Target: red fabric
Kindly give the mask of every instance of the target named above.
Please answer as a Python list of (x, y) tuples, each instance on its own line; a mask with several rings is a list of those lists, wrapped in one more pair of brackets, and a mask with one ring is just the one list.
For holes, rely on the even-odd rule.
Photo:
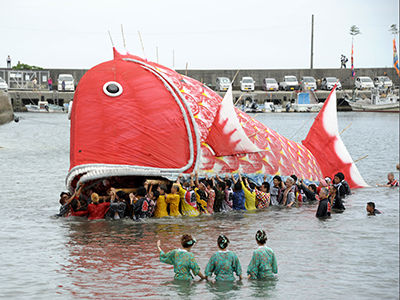
[[(162, 168), (179, 168), (188, 164), (190, 154), (188, 134), (180, 108), (171, 94), (165, 87), (159, 78), (136, 63), (124, 61), (118, 57), (114, 60), (106, 62), (96, 66), (87, 72), (80, 82), (74, 97), (73, 111), (71, 121), (70, 168), (80, 165), (101, 163), (106, 164), (133, 165)], [(110, 97), (103, 92), (103, 85), (110, 81), (117, 81), (123, 88), (122, 94), (116, 97)], [(193, 134), (194, 151), (196, 150), (193, 125), (189, 125)]]
[(71, 209), (70, 212), (67, 217), (71, 216), (80, 217), (86, 217), (88, 215), (88, 211), (78, 211), (76, 212), (72, 210), (74, 209)]
[[(335, 144), (340, 137), (338, 136), (332, 136), (324, 127), (323, 119), (325, 114), (331, 114), (332, 112), (327, 109), (329, 101), (335, 101), (334, 105), (329, 105), (330, 109), (334, 108), (336, 111), (336, 97), (332, 97), (332, 94), (335, 93), (335, 86), (326, 100), (321, 110), (317, 116), (306, 138), (302, 143), (314, 156), (317, 160), (323, 175), (333, 178), (336, 173), (341, 172), (345, 175), (345, 178), (348, 183), (350, 188), (358, 188), (362, 186), (353, 181), (351, 174), (352, 163), (347, 163), (342, 160), (335, 148)], [(337, 126), (337, 124), (332, 124), (332, 126)]]
[(94, 203), (89, 204), (87, 210), (89, 215), (88, 220), (103, 219), (108, 211), (109, 209), (110, 202), (103, 202), (105, 203), (93, 204)]

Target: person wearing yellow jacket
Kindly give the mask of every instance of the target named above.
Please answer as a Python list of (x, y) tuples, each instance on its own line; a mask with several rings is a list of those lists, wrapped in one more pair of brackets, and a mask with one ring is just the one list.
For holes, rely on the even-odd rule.
[[(256, 193), (249, 190), (244, 182), (243, 183), (242, 177), (240, 172), (238, 172), (239, 178), (238, 180), (240, 181), (245, 195), (245, 206), (248, 211), (255, 210), (256, 210)], [(247, 180), (247, 178), (244, 179)], [(233, 179), (234, 181), (234, 178)]]

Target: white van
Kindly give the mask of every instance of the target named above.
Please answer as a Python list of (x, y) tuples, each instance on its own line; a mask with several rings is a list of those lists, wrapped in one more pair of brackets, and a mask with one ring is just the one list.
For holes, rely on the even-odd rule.
[(252, 91), (252, 93), (255, 89), (255, 82), (252, 77), (242, 77), (242, 80), (240, 82), (240, 87), (241, 91)]
[(65, 91), (74, 91), (74, 89), (75, 85), (73, 76), (70, 74), (60, 74), (58, 77), (58, 91), (62, 91), (63, 90), (62, 85), (63, 80), (65, 80)]
[(227, 91), (229, 88), (231, 83), (229, 78), (225, 77), (218, 77), (216, 80), (216, 91)]

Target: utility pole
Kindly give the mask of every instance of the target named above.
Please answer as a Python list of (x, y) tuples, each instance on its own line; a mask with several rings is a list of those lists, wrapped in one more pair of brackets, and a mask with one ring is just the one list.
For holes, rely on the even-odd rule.
[(311, 61), (310, 68), (313, 69), (313, 46), (314, 30), (314, 15), (312, 15), (312, 20), (311, 35)]

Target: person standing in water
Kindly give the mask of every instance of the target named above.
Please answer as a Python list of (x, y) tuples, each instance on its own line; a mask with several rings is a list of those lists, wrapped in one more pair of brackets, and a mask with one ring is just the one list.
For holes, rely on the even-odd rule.
[(397, 187), (399, 186), (399, 182), (394, 178), (394, 174), (393, 173), (389, 173), (387, 176), (387, 177), (389, 181), (388, 183), (383, 185), (379, 184), (377, 184), (378, 186), (385, 187)]
[(206, 278), (210, 277), (214, 273), (216, 276), (216, 281), (235, 281), (234, 271), (241, 281), (242, 279), (242, 269), (239, 260), (237, 256), (234, 252), (227, 250), (227, 248), (230, 242), (228, 238), (224, 235), (220, 235), (217, 240), (219, 251), (215, 252), (210, 259), (206, 267), (205, 272)]
[[(193, 255), (190, 251), (193, 246), (196, 242), (196, 239), (192, 238), (192, 235), (184, 234), (181, 239), (181, 244), (184, 249), (175, 249), (167, 253), (164, 253), (161, 248), (161, 242), (159, 239), (157, 242), (157, 248), (160, 253), (160, 260), (161, 262), (173, 265), (175, 274), (174, 279), (179, 280), (190, 280), (194, 278), (193, 275), (198, 276), (202, 279), (207, 279), (201, 272), (199, 267)], [(190, 271), (194, 274), (192, 275)]]
[(248, 279), (258, 279), (262, 278), (273, 277), (278, 271), (277, 261), (273, 250), (265, 245), (267, 240), (267, 236), (265, 230), (258, 230), (255, 237), (256, 241), (258, 245), (258, 249), (254, 250), (253, 256), (251, 260), (247, 269)]
[(375, 203), (373, 202), (368, 202), (366, 208), (367, 211), (369, 216), (372, 215), (382, 214), (383, 213), (379, 210), (375, 208)]

